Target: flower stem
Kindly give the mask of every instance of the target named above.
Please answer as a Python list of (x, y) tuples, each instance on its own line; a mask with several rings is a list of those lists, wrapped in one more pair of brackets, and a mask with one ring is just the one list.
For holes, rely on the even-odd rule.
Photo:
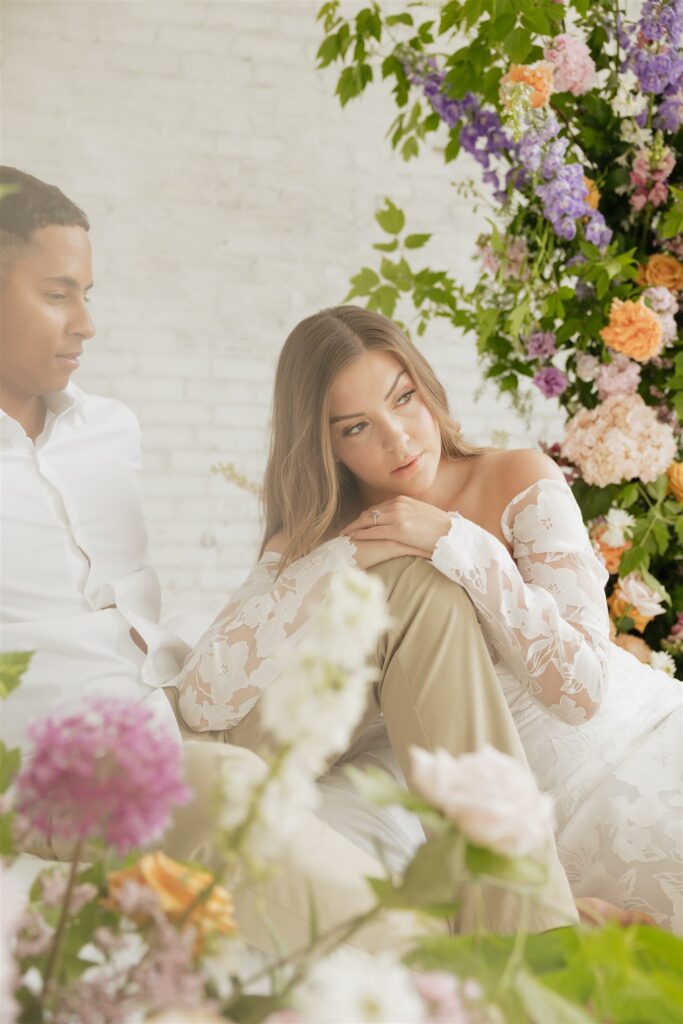
[(49, 991), (50, 982), (58, 966), (62, 943), (68, 918), (69, 907), (84, 841), (81, 837), (74, 848), (67, 885), (57, 925), (50, 949), (43, 977), (43, 986), (40, 998), (40, 1014), (42, 1019)]

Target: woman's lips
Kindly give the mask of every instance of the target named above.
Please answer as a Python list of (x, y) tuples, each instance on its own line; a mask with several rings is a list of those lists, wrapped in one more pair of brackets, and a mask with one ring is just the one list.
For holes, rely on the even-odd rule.
[(416, 469), (421, 459), (423, 453), (418, 453), (413, 459), (412, 461), (407, 464), (392, 471), (393, 475), (407, 475)]

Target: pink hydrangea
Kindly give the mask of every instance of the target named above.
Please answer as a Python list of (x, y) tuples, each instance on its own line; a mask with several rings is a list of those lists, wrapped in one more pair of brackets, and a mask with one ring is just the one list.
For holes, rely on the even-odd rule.
[(111, 698), (96, 697), (87, 702), (81, 711), (43, 719), (30, 728), (35, 751), (16, 781), (16, 807), (31, 827), (47, 839), (53, 836), (71, 840), (102, 840), (121, 852), (150, 842), (163, 832), (168, 822), (171, 805), (185, 803), (191, 794), (181, 779), (181, 748), (177, 740), (159, 726), (151, 712), (138, 703)]
[(659, 421), (656, 410), (646, 405), (638, 394), (611, 396), (593, 409), (583, 408), (568, 422), (562, 448), (562, 455), (578, 467), (584, 480), (590, 484), (601, 486), (633, 479), (651, 482), (657, 479), (668, 467), (675, 457), (676, 445), (673, 429), (670, 425)]
[(552, 64), (554, 73), (553, 80), (554, 90), (560, 92), (568, 91), (577, 96), (586, 92), (594, 86), (596, 68), (587, 45), (583, 40), (567, 34), (561, 34), (552, 39), (543, 51), (547, 61)]
[(636, 392), (640, 381), (641, 373), (640, 365), (623, 354), (615, 353), (610, 363), (600, 364), (596, 378), (599, 399), (602, 401), (611, 396), (618, 395), (629, 395)]

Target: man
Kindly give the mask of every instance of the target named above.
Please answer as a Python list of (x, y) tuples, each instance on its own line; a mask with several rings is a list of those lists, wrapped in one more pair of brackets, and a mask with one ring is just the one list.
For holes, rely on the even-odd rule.
[(0, 456), (2, 463), (1, 648), (5, 651), (36, 651), (22, 684), (2, 708), (3, 728), (15, 744), (26, 746), (26, 724), (49, 708), (94, 693), (119, 694), (144, 701), (179, 736), (173, 712), (159, 685), (173, 676), (188, 651), (184, 644), (159, 626), (160, 590), (155, 572), (144, 563), (146, 539), (137, 474), (140, 461), (140, 435), (135, 415), (118, 401), (87, 395), (69, 381), (95, 331), (87, 303), (93, 283), (88, 220), (82, 211), (56, 188), (20, 171), (5, 167), (0, 169), (0, 325)]

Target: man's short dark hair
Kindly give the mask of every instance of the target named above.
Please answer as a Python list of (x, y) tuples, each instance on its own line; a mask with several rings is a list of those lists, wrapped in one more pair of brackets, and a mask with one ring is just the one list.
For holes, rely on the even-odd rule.
[(77, 226), (88, 232), (90, 225), (85, 214), (55, 186), (44, 183), (35, 177), (12, 167), (0, 166), (0, 244), (1, 248), (22, 247), (29, 245), (35, 230), (52, 225)]

